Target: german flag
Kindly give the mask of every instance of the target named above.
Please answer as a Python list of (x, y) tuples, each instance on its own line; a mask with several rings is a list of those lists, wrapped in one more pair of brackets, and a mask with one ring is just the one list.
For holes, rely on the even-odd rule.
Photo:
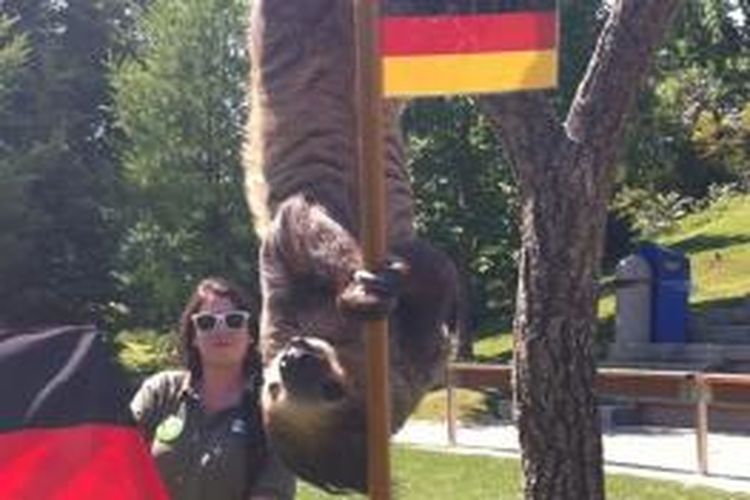
[(384, 0), (381, 24), (381, 48), (384, 59), (384, 91), (387, 96), (408, 96), (521, 91), (551, 88), (557, 85), (558, 47), (558, 20), (556, 0)]
[(112, 362), (100, 334), (90, 327), (63, 327), (51, 329), (28, 331), (0, 331), (0, 500), (166, 500), (168, 496), (142, 437), (130, 418), (127, 394), (123, 376)]

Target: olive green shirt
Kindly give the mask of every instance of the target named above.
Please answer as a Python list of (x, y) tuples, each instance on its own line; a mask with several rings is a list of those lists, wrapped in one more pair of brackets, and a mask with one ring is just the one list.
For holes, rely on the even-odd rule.
[(240, 404), (214, 414), (206, 414), (196, 390), (191, 384), (189, 373), (185, 371), (165, 371), (152, 376), (143, 383), (131, 402), (131, 409), (136, 420), (143, 429), (151, 445), (151, 450), (163, 480), (173, 500), (247, 500), (253, 496), (265, 496), (281, 500), (293, 499), (295, 494), (295, 481), (293, 476), (280, 461), (272, 450), (267, 450), (253, 484), (248, 488), (247, 480), (251, 473), (248, 461), (253, 446), (264, 446), (247, 425), (259, 425), (248, 422), (246, 405)]

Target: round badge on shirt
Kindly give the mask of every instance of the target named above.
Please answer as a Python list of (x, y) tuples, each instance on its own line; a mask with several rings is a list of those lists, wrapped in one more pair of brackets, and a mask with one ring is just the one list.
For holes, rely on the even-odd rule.
[(184, 428), (184, 420), (176, 415), (171, 415), (160, 423), (156, 430), (155, 435), (157, 440), (167, 443), (173, 441), (179, 437)]
[(230, 428), (232, 433), (239, 434), (247, 434), (247, 428), (246, 424), (243, 420), (239, 419), (235, 419), (231, 422), (231, 426)]

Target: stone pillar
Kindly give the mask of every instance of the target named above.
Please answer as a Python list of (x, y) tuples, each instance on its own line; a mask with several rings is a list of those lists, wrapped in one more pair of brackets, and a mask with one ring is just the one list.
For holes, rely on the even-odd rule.
[(619, 262), (616, 269), (616, 296), (615, 343), (619, 345), (646, 344), (651, 341), (652, 287), (653, 274), (649, 264), (644, 258), (638, 255), (630, 255)]

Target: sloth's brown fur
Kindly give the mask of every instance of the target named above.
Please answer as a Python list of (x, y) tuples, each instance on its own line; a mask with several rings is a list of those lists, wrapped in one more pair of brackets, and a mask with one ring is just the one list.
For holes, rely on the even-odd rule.
[[(251, 116), (248, 124), (245, 160), (247, 195), (262, 244), (260, 270), (263, 299), (261, 342), (266, 367), (263, 400), (268, 434), (282, 457), (298, 475), (328, 489), (366, 489), (363, 317), (382, 307), (381, 300), (353, 281), (353, 274), (363, 266), (357, 238), (358, 203), (355, 189), (357, 171), (353, 90), (353, 49), (350, 0), (253, 0), (249, 43), (251, 59), (250, 96)], [(456, 278), (452, 264), (439, 252), (414, 237), (412, 193), (405, 170), (396, 104), (385, 104), (389, 253), (408, 264), (408, 272), (390, 313), (392, 429), (397, 430), (425, 392), (439, 379), (447, 354), (446, 325), (455, 310)], [(292, 339), (304, 337), (326, 367), (321, 383), (333, 384), (341, 395), (333, 400), (312, 397), (298, 398), (280, 376), (279, 364)]]

